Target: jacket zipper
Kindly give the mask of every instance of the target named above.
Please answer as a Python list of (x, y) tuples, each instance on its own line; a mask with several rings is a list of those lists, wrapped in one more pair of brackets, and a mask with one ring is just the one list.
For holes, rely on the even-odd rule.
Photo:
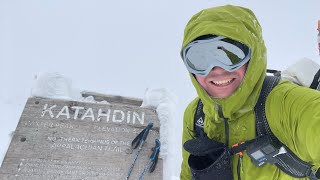
[(242, 160), (243, 156), (241, 155), (239, 155), (237, 167), (237, 172), (238, 180), (241, 180), (241, 170)]

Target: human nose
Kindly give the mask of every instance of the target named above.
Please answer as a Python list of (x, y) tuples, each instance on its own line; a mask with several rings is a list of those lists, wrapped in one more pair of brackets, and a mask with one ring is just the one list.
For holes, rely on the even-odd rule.
[(225, 72), (226, 70), (218, 66), (214, 67), (210, 70), (216, 72), (218, 73), (219, 72)]
[(214, 76), (222, 76), (220, 75), (224, 76), (229, 75), (232, 73), (220, 67), (216, 66), (217, 67), (212, 68), (209, 74), (213, 75)]

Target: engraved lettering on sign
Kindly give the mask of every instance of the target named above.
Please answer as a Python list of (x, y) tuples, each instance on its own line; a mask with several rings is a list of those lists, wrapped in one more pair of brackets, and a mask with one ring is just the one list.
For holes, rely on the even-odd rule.
[[(112, 121), (115, 122), (122, 122), (124, 120), (124, 116), (125, 116), (123, 111), (119, 110), (114, 110)], [(118, 117), (117, 119), (117, 115), (118, 113)]]
[(55, 143), (50, 147), (53, 149), (66, 149), (73, 150), (90, 151), (105, 151), (121, 153), (125, 152), (125, 149), (123, 147), (115, 146), (108, 146), (90, 145), (80, 144), (62, 143)]
[(108, 122), (109, 121), (110, 113), (110, 109), (108, 109), (107, 113), (106, 113), (100, 109), (98, 111), (98, 117), (97, 121), (99, 121), (99, 123), (102, 119), (102, 117), (106, 117), (106, 121)]
[(138, 113), (137, 112), (133, 112), (133, 124), (135, 124), (135, 120), (137, 119), (140, 123), (141, 124), (145, 123), (144, 122), (144, 114), (142, 114), (142, 119), (140, 119), (140, 117)]
[(85, 107), (73, 106), (70, 108), (75, 109), (74, 115), (74, 119), (77, 119), (78, 117), (79, 112), (81, 109), (85, 109), (83, 108)]
[(93, 139), (73, 137), (64, 137), (62, 136), (58, 137), (52, 136), (48, 136), (48, 138), (47, 139), (52, 142), (60, 142), (77, 143), (83, 143), (87, 144), (91, 143), (92, 144), (96, 144), (109, 145), (109, 144), (113, 145), (118, 144), (116, 145), (121, 145), (130, 146), (130, 141), (126, 141), (120, 140), (121, 141), (114, 139)]
[[(104, 110), (102, 109), (94, 110), (93, 108), (89, 108), (85, 109), (85, 108), (80, 106), (76, 106), (68, 107), (70, 106), (64, 106), (60, 109), (56, 110), (59, 110), (57, 114), (55, 115), (53, 110), (54, 110), (59, 106), (55, 105), (50, 106), (47, 104), (45, 104), (42, 111), (41, 116), (42, 118), (46, 116), (46, 115), (53, 119), (55, 118), (56, 119), (61, 118), (79, 120), (90, 121), (103, 122), (101, 121), (107, 122), (111, 121), (117, 123), (121, 123), (123, 122), (130, 123), (134, 124), (139, 123), (142, 125), (144, 124), (145, 114), (142, 110), (142, 112), (130, 111), (125, 111), (117, 109), (108, 109)], [(74, 111), (73, 117), (71, 117), (72, 115), (69, 110), (70, 107)]]
[(54, 117), (52, 110), (52, 109), (56, 107), (56, 105), (54, 105), (49, 108), (47, 108), (48, 104), (45, 104), (44, 108), (42, 112), (42, 116), (41, 114), (42, 118), (46, 113), (47, 111), (49, 113), (51, 118), (55, 118)]
[(102, 126), (98, 126), (94, 125), (93, 128), (92, 132), (109, 132), (124, 133), (130, 133), (130, 130), (128, 128), (124, 127), (114, 127)]
[(105, 164), (102, 166), (97, 166), (93, 164), (93, 162), (69, 161), (61, 160), (53, 159), (55, 160), (49, 159), (34, 159), (21, 159), (20, 162), (18, 171), (15, 175), (16, 179), (30, 179), (34, 178), (49, 179), (47, 178), (54, 179), (89, 179), (100, 176), (111, 177), (118, 177), (123, 176), (121, 168), (117, 167), (113, 167), (112, 165)]
[(93, 121), (96, 119), (94, 117), (92, 108), (88, 108), (84, 115), (81, 117), (81, 120), (84, 120), (86, 118), (91, 118), (92, 122)]
[(29, 121), (23, 122), (23, 126), (28, 127), (33, 127), (50, 128), (57, 128), (72, 129), (76, 126), (69, 123), (60, 123), (56, 122), (56, 123), (51, 122), (35, 121), (37, 120), (33, 121), (27, 120)]
[(101, 151), (118, 152), (120, 153), (124, 152), (125, 147), (119, 147), (122, 146), (130, 146), (130, 142), (128, 141), (119, 140), (113, 139), (89, 139), (85, 138), (67, 137), (60, 137), (50, 136), (46, 139), (49, 139), (47, 140), (54, 143), (50, 146), (50, 148), (57, 149), (57, 148), (61, 149), (80, 150), (93, 151)]
[(57, 118), (59, 118), (61, 115), (66, 116), (67, 119), (70, 119), (70, 115), (68, 106), (64, 106), (61, 110), (56, 117)]

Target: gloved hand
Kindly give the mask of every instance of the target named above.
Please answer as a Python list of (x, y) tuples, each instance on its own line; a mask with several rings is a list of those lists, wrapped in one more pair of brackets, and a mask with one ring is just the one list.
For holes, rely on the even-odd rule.
[(196, 138), (188, 141), (184, 143), (184, 147), (186, 151), (190, 153), (188, 161), (192, 175), (194, 180), (218, 179), (230, 180), (232, 179), (231, 164), (231, 157), (229, 149), (223, 143), (212, 140), (206, 137), (199, 137), (201, 138)]

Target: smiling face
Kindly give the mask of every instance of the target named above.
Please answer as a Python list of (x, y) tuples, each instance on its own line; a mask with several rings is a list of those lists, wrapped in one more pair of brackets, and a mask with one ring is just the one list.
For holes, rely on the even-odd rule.
[(228, 97), (234, 93), (239, 87), (241, 84), (247, 69), (247, 63), (240, 68), (239, 69), (232, 72), (227, 71), (222, 68), (218, 67), (214, 67), (209, 73), (207, 76), (200, 76), (196, 75), (196, 78), (200, 85), (206, 90), (208, 94), (216, 98), (224, 98)]

